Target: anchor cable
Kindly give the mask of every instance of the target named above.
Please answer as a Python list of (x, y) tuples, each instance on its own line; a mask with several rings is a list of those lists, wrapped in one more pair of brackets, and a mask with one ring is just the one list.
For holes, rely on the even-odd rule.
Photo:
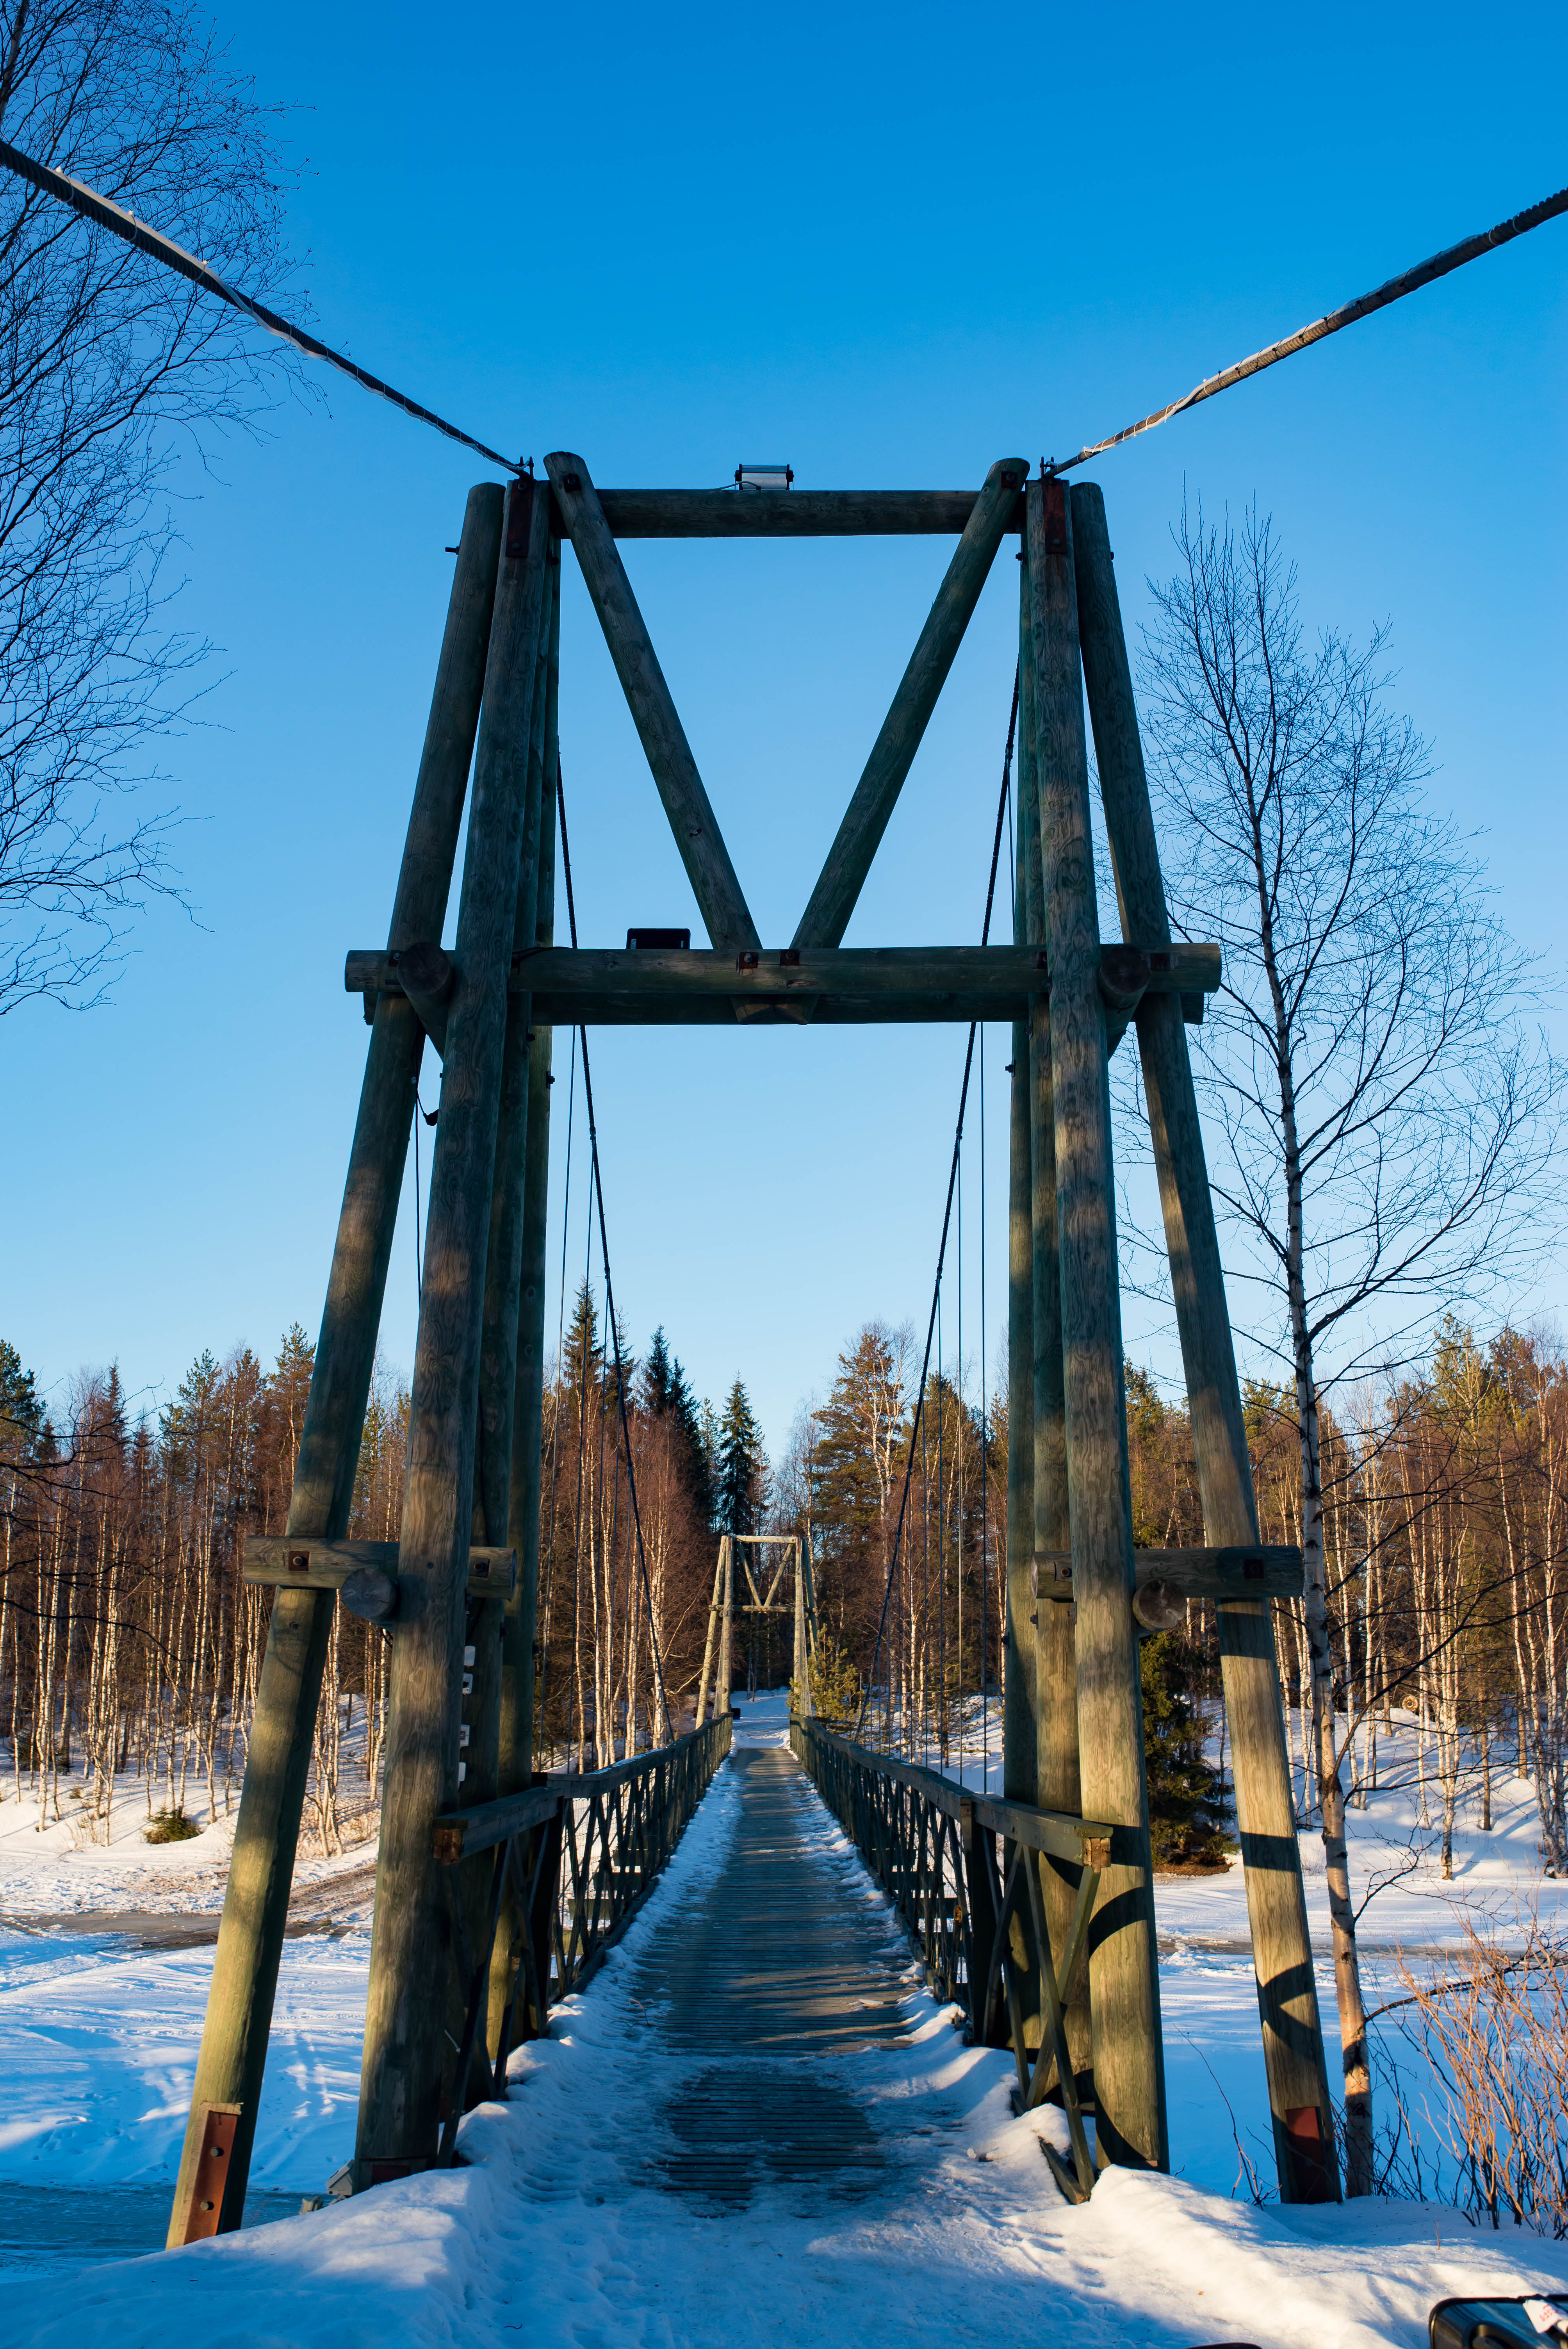
[[(870, 1672), (862, 1692), (856, 1726), (856, 1742), (860, 1742), (883, 1641), (889, 1606), (903, 1543), (916, 1447), (921, 1433), (933, 1344), (936, 1330), (944, 1259), (952, 1216), (978, 1022), (970, 1022), (954, 1146), (914, 1419), (912, 1425), (899, 1511)], [(993, 843), (981, 943), (988, 944), (1005, 819), (1008, 808), (1019, 697), (1020, 674), (1016, 670), (1004, 761), (1003, 780)], [(892, 1676), (890, 1672), (888, 1703), (891, 1728)]]
[[(634, 1475), (626, 1401), (626, 1386), (614, 1309), (586, 1028), (578, 1029), (590, 1142), (591, 1173), (598, 1213), (608, 1330), (615, 1364), (617, 1398), (642, 1585), (666, 1742), (674, 1743), (674, 1731), (653, 1604)], [(557, 808), (572, 947), (577, 947), (577, 928), (561, 762), (557, 755)]]

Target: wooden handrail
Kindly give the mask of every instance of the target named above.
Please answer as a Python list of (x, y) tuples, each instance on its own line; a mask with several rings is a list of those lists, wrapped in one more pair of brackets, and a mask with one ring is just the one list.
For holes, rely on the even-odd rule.
[(820, 1739), (851, 1763), (917, 1790), (947, 1816), (961, 1820), (966, 1808), (975, 1824), (1051, 1857), (1102, 1868), (1121, 1862), (1118, 1847), (1128, 1832), (1109, 1823), (1092, 1821), (994, 1796), (980, 1789), (972, 1789), (923, 1766), (902, 1762), (829, 1731), (814, 1719), (799, 1717), (793, 1724), (808, 1737)]

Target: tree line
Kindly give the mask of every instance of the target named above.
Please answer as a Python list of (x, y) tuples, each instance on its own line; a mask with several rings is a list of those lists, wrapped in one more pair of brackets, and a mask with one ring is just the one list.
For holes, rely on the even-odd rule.
[[(582, 1290), (546, 1387), (535, 1713), (541, 1762), (594, 1768), (656, 1741), (662, 1679), (676, 1723), (692, 1716), (720, 1531), (801, 1530), (810, 1546), (820, 1630), (819, 1699), (846, 1715), (869, 1684), (898, 1714), (905, 1737), (947, 1764), (1005, 1678), (1006, 1388), (983, 1410), (944, 1373), (930, 1376), (917, 1431), (910, 1334), (868, 1322), (841, 1351), (825, 1401), (804, 1408), (775, 1467), (738, 1376), (720, 1410), (696, 1396), (661, 1328), (642, 1360), (606, 1345), (593, 1296)], [(221, 1810), (236, 1794), (271, 1597), (240, 1576), (243, 1537), (283, 1530), (313, 1357), (296, 1324), (267, 1369), (252, 1350), (200, 1357), (158, 1418), (129, 1419), (117, 1371), (78, 1377), (59, 1412), (46, 1413), (15, 1349), (0, 1340), (0, 1711), (15, 1792), (26, 1785), (59, 1816), (62, 1780), (79, 1779), (84, 1819), (102, 1819), (116, 1776), (139, 1776), (150, 1810), (182, 1811), (194, 1785)], [(1419, 1371), (1321, 1413), (1322, 1512), (1338, 1766), (1354, 1808), (1391, 1780), (1409, 1784), (1445, 1877), (1461, 1823), (1490, 1831), (1498, 1780), (1517, 1775), (1534, 1786), (1545, 1865), (1568, 1868), (1568, 1364), (1557, 1346), (1506, 1327), (1485, 1341), (1451, 1319)], [(1146, 1721), (1157, 1842), (1169, 1863), (1215, 1857), (1224, 1806), (1214, 1772), (1220, 1674), (1212, 1607), (1194, 1602), (1182, 1627), (1145, 1643)], [(385, 1725), (386, 1636), (338, 1610), (318, 1730), (315, 1786), (318, 1834), (332, 1845), (347, 1816), (372, 1807)], [(1203, 1536), (1188, 1415), (1143, 1369), (1129, 1367), (1127, 1394), (1136, 1536), (1140, 1547), (1199, 1546)], [(1249, 1384), (1246, 1410), (1264, 1538), (1301, 1542), (1302, 1453), (1290, 1389)], [(371, 1395), (350, 1520), (352, 1538), (397, 1539), (407, 1442), (407, 1391), (383, 1374)], [(1301, 1825), (1321, 1817), (1321, 1752), (1312, 1717), (1312, 1659), (1303, 1601), (1274, 1609)], [(735, 1676), (768, 1687), (788, 1679), (792, 1634), (785, 1618), (750, 1619), (736, 1633)]]

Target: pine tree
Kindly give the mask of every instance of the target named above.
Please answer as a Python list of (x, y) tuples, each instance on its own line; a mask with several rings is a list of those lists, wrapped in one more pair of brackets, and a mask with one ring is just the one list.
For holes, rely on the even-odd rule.
[(7, 1341), (0, 1339), (0, 1457), (24, 1458), (37, 1440), (42, 1416), (33, 1371), (24, 1369), (18, 1351)]
[(1221, 1774), (1210, 1765), (1204, 1752), (1203, 1724), (1191, 1696), (1191, 1661), (1175, 1634), (1161, 1633), (1143, 1641), (1140, 1659), (1144, 1737), (1153, 1857), (1156, 1865), (1170, 1868), (1222, 1868), (1233, 1843), (1225, 1831), (1231, 1809)]
[(759, 1426), (752, 1412), (743, 1381), (737, 1376), (723, 1413), (718, 1466), (717, 1514), (720, 1528), (734, 1535), (756, 1532), (765, 1506), (768, 1465)]

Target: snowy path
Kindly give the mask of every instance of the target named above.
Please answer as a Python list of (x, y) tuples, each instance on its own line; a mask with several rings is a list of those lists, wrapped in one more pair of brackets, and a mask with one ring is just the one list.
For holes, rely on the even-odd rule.
[(886, 1903), (788, 1757), (742, 1745), (710, 1791), (647, 1907), (588, 1991), (556, 2009), (552, 2036), (512, 2058), (511, 2101), (470, 2115), (460, 2138), (469, 2167), (391, 2185), (324, 2212), (7, 2295), (7, 2337), (48, 2349), (139, 2349), (188, 2336), (212, 2349), (517, 2342), (549, 2349), (674, 2349), (711, 2340), (776, 2349), (836, 2335), (878, 2349), (921, 2335), (1010, 2344), (1050, 2328), (1087, 2349), (1251, 2340), (1264, 2349), (1418, 2349), (1430, 2302), (1448, 2293), (1568, 2285), (1568, 2246), (1470, 2235), (1449, 2212), (1383, 2202), (1294, 2214), (1233, 2202), (1181, 2179), (1108, 2173), (1082, 2210), (1060, 2201), (1039, 2153), (1037, 2131), (1061, 2128), (1057, 2114), (1010, 2115), (1011, 2056), (967, 2046), (925, 1993)]

